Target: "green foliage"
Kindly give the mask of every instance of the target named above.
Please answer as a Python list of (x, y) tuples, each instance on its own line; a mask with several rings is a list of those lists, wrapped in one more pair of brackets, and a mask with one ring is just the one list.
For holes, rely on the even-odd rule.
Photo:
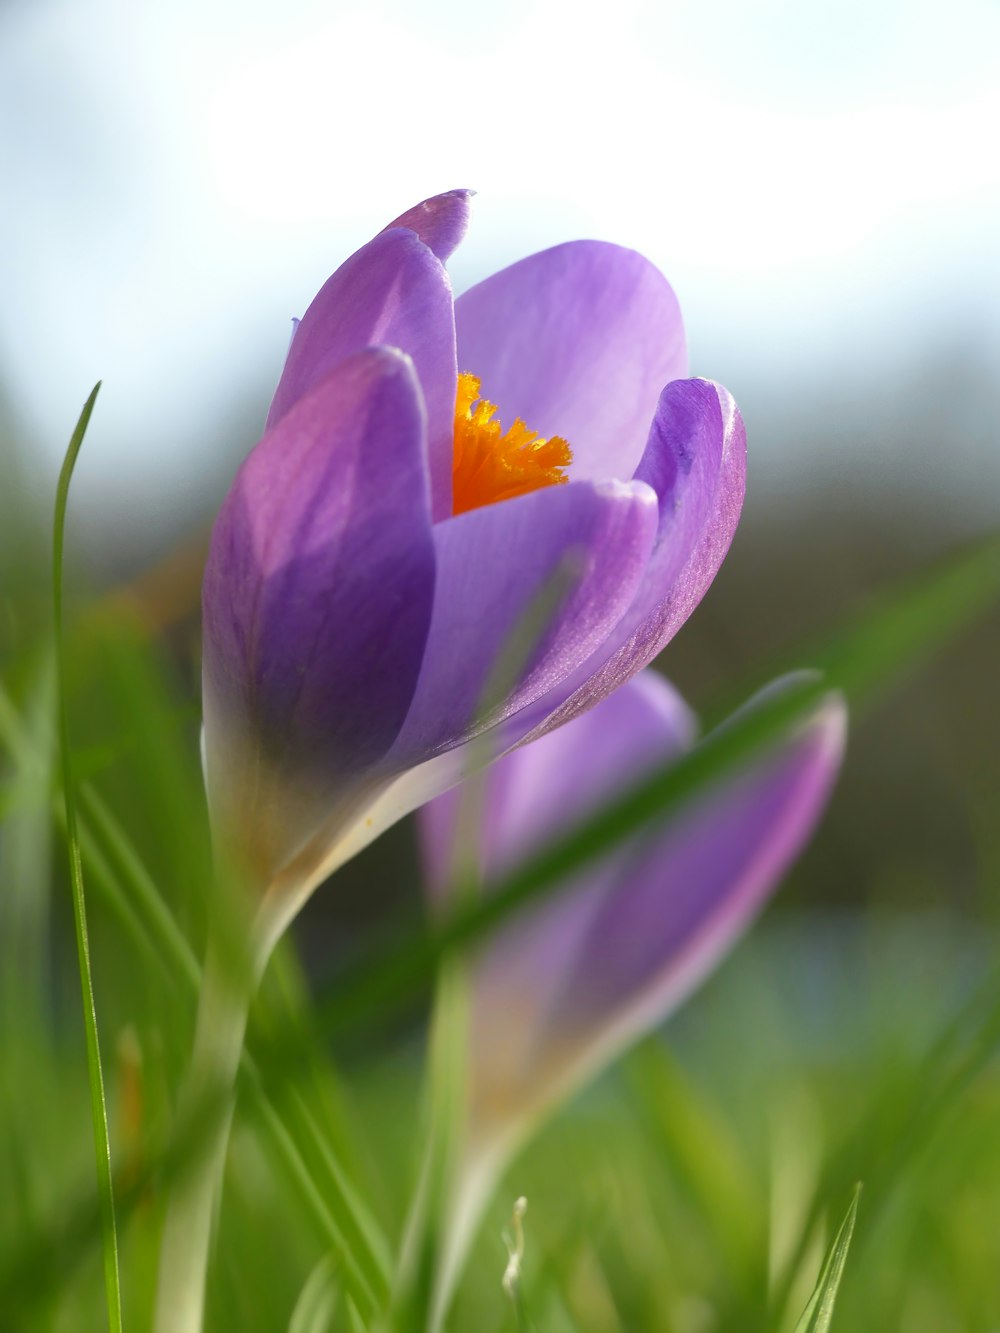
[(66, 515), (71, 479), (100, 387), (96, 386), (87, 400), (71, 437), (57, 486), (53, 530), (53, 607), (58, 691), (59, 749), (76, 940), (82, 993), (93, 1130), (101, 1211), (105, 1280), (110, 1333), (121, 1333), (122, 1317), (117, 1228), (107, 1110), (92, 975), (80, 844), (77, 827), (75, 778), (68, 715), (64, 638), (62, 621), (63, 553)]
[[(992, 1239), (1000, 1230), (1000, 971), (983, 928), (946, 911), (949, 885), (941, 884), (939, 915), (772, 913), (674, 1022), (552, 1121), (509, 1169), (472, 1249), (448, 1330), (493, 1333), (789, 1333), (808, 1299), (800, 1330), (836, 1327), (859, 1333), (945, 1333), (1000, 1324)], [(131, 1333), (150, 1327), (165, 1187), (188, 1149), (172, 1140), (176, 1097), (189, 1047), (213, 880), (201, 784), (191, 635), (153, 635), (121, 598), (83, 595), (70, 559), (61, 686), (71, 729), (60, 766), (52, 638), (33, 609), (44, 597), (45, 569), (20, 559), (0, 653), (0, 1326), (21, 1332), (94, 1333), (111, 1301), (110, 1177), (95, 1185), (92, 1125), (106, 1122), (117, 1217), (123, 1326)], [(777, 665), (821, 664), (825, 671), (746, 723), (718, 730), (698, 758), (653, 776), (572, 838), (540, 854), (497, 899), (465, 908), (435, 932), (423, 927), (413, 867), (396, 923), (330, 939), (340, 961), (321, 988), (306, 976), (293, 941), (277, 950), (253, 1011), (209, 1288), (208, 1328), (325, 1333), (387, 1333), (383, 1319), (424, 1141), (421, 1012), (439, 967), (534, 897), (560, 890), (570, 872), (626, 834), (675, 809), (781, 731), (833, 684), (849, 693), (856, 712), (995, 601), (1000, 580), (1000, 544), (980, 546), (882, 601), (825, 642)], [(92, 980), (83, 987), (83, 1017), (99, 1021), (105, 1078), (95, 1082), (96, 1028), (82, 1040), (73, 908), (82, 919), (77, 860), (86, 882)], [(522, 1194), (530, 1203), (516, 1303), (501, 1289), (511, 1205)], [(865, 1205), (855, 1231), (856, 1198), (823, 1266), (825, 1229), (857, 1179), (865, 1180)], [(984, 844), (981, 901), (997, 897)], [(730, 681), (727, 693), (744, 698), (752, 686)], [(849, 1242), (848, 1279), (838, 1288)]]
[(827, 1255), (815, 1290), (796, 1327), (795, 1333), (827, 1333), (831, 1325), (838, 1292), (843, 1275), (854, 1230), (861, 1190), (860, 1184), (855, 1190), (850, 1206)]

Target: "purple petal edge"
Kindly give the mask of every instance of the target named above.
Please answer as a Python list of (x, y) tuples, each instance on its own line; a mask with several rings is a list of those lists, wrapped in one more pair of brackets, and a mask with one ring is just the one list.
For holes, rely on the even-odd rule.
[[(841, 765), (847, 714), (840, 696), (830, 695), (784, 742), (703, 795), (641, 841), (634, 840), (600, 860), (561, 893), (505, 925), (486, 943), (473, 974), (473, 1027), (470, 1061), (474, 1133), (487, 1139), (501, 1135), (599, 1069), (624, 1046), (668, 1016), (700, 982), (749, 925), (813, 830)], [(635, 680), (575, 722), (502, 760), (531, 791), (531, 769), (547, 772), (546, 748), (575, 735), (600, 758), (602, 729), (618, 720), (618, 701), (638, 688)], [(437, 802), (420, 816), (434, 865), (444, 864), (438, 841), (452, 823), (447, 803)], [(582, 754), (563, 769), (560, 791), (572, 823), (577, 789), (590, 781)], [(497, 815), (503, 836), (518, 840), (517, 811)], [(503, 773), (483, 778), (503, 798)], [(485, 837), (495, 836), (486, 802)], [(638, 747), (648, 747), (648, 737), (632, 736)]]
[[(373, 347), (343, 361), (271, 429), (243, 463), (215, 523), (205, 575), (203, 676), (208, 780), (215, 804), (233, 805), (236, 822), (256, 832), (264, 817), (250, 808), (264, 791), (289, 808), (271, 810), (276, 826), (267, 833), (269, 843), (288, 851), (331, 798), (353, 784), (392, 744), (409, 707), (422, 659), (433, 599), (434, 559), (424, 447), (425, 417), (412, 365), (399, 351)], [(294, 803), (276, 795), (279, 789), (297, 792)]]
[(403, 228), (413, 231), (443, 263), (448, 259), (464, 238), (470, 221), (470, 204), (475, 192), (467, 189), (455, 189), (429, 198), (404, 212), (384, 229)]
[[(437, 564), (434, 611), (423, 666), (411, 709), (392, 755), (402, 771), (463, 743), (518, 711), (558, 684), (611, 632), (635, 594), (647, 562), (655, 530), (655, 495), (645, 483), (583, 483), (544, 489), (458, 515), (434, 528)], [(486, 691), (499, 692), (498, 698), (485, 698)]]
[(676, 297), (663, 275), (641, 255), (623, 247), (596, 241), (574, 241), (534, 254), (483, 280), (458, 298), (455, 307), (459, 368), (481, 377), (483, 395), (496, 404), (505, 423), (519, 417), (542, 436), (563, 436), (573, 449), (572, 479), (631, 479), (641, 455), (662, 385), (688, 373), (683, 325)]
[(450, 282), (440, 259), (411, 229), (385, 229), (343, 263), (321, 288), (298, 325), (267, 417), (267, 429), (273, 428), (291, 408), (345, 358), (371, 345), (395, 346), (412, 358), (427, 411), (427, 447), (431, 476), (433, 513), (436, 520), (451, 514), (451, 481), (457, 375), (453, 306)]
[[(549, 838), (565, 832), (623, 787), (638, 781), (643, 773), (690, 748), (698, 727), (692, 711), (673, 686), (655, 671), (642, 672), (581, 719), (497, 759), (476, 780), (483, 817), (478, 837), (479, 873), (493, 881)], [(417, 813), (426, 884), (434, 897), (446, 892), (450, 885), (454, 846), (459, 830), (466, 784), (458, 785), (431, 801)]]
[(614, 633), (560, 690), (540, 702), (524, 721), (524, 739), (530, 741), (561, 725), (600, 702), (653, 660), (681, 627), (708, 590), (733, 540), (745, 496), (746, 442), (742, 418), (730, 394), (716, 383), (698, 379), (672, 382), (663, 390), (636, 479), (647, 481), (657, 493), (659, 513), (657, 539), (640, 591)]
[(650, 839), (648, 847), (591, 923), (589, 935), (577, 958), (571, 981), (550, 1016), (553, 1031), (602, 1028), (619, 1044), (660, 1021), (692, 991), (747, 928), (811, 834), (825, 806), (841, 764), (846, 736), (847, 709), (840, 696), (830, 696), (778, 751), (764, 755), (740, 775), (712, 790)]

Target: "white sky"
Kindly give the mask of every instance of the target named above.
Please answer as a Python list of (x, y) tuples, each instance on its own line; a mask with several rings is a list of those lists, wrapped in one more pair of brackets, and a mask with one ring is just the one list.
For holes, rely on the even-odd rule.
[(79, 478), (84, 491), (129, 493), (153, 512), (196, 492), (216, 450), (231, 458), (237, 442), (219, 433), (233, 406), (264, 407), (287, 345), (289, 322), (337, 262), (395, 214), (434, 191), (464, 184), (479, 190), (473, 229), (451, 268), (459, 289), (500, 264), (570, 236), (596, 235), (640, 248), (669, 275), (686, 309), (694, 371), (724, 380), (740, 396), (741, 383), (892, 367), (968, 319), (1000, 350), (1000, 157), (995, 146), (1000, 117), (1000, 6), (993, 0), (876, 0), (815, 4), (802, 0), (615, 0), (611, 6), (553, 0), (489, 6), (456, 3), (174, 0), (168, 6), (123, 0), (9, 0), (0, 10), (0, 380), (26, 430), (54, 460), (94, 379), (106, 382)]

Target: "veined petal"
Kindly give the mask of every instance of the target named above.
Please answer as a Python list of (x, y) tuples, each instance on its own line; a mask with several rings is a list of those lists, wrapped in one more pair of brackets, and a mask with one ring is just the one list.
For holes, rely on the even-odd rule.
[(544, 437), (562, 436), (573, 446), (573, 479), (631, 478), (639, 461), (662, 386), (687, 373), (686, 344), (675, 294), (657, 269), (636, 252), (603, 242), (579, 241), (561, 245), (526, 258), (479, 283), (459, 298), (455, 307), (460, 368), (481, 377), (484, 396), (500, 405), (505, 417), (519, 416)]
[(368, 346), (383, 345), (399, 348), (412, 358), (427, 409), (427, 444), (435, 519), (451, 513), (451, 476), (457, 373), (451, 284), (440, 260), (414, 232), (396, 227), (381, 232), (350, 258), (325, 282), (298, 325), (268, 416), (268, 429), (278, 423), (287, 411), (342, 360)]
[(385, 230), (392, 228), (405, 228), (414, 232), (437, 256), (442, 262), (446, 261), (464, 238), (469, 223), (470, 203), (474, 191), (463, 189), (445, 192), (430, 198), (414, 206), (392, 222)]
[(746, 443), (742, 418), (731, 396), (718, 384), (696, 379), (673, 382), (663, 390), (636, 477), (650, 483), (658, 496), (658, 528), (655, 546), (639, 592), (613, 633), (567, 683), (535, 706), (531, 725), (523, 733), (529, 739), (552, 730), (612, 693), (659, 654), (703, 598), (727, 553), (739, 520), (745, 491)]
[[(662, 676), (646, 671), (606, 701), (594, 723), (562, 727), (531, 746), (518, 748), (494, 765), (484, 783), (483, 819), (476, 838), (478, 871), (487, 881), (497, 879), (549, 838), (564, 833), (645, 772), (690, 748), (698, 728), (693, 713), (677, 691)], [(426, 806), (420, 816), (421, 851), (429, 890), (436, 895), (447, 892), (453, 872), (452, 858), (464, 789), (454, 787)]]
[[(280, 922), (292, 914), (288, 904), (301, 902), (316, 885), (401, 818), (499, 756), (518, 741), (518, 730), (509, 734), (503, 721), (581, 659), (613, 626), (632, 597), (650, 550), (656, 523), (655, 497), (644, 483), (593, 485), (584, 483), (535, 492), (518, 499), (472, 511), (433, 528), (437, 569), (433, 618), (417, 688), (405, 723), (389, 754), (372, 769), (361, 793), (349, 790), (350, 805), (331, 805), (329, 816), (283, 878), (285, 906), (274, 917)], [(514, 646), (513, 680), (500, 670), (497, 700), (483, 712), (484, 694), (503, 654), (527, 630), (529, 642)]]
[(700, 378), (668, 384), (661, 395), (636, 477), (649, 483), (658, 494), (660, 518), (655, 554), (640, 593), (625, 621), (634, 624), (641, 640), (655, 643), (654, 653), (659, 652), (689, 616), (707, 591), (731, 545), (742, 509), (746, 483), (746, 438), (742, 417), (731, 395), (720, 385)]
[(809, 837), (825, 805), (841, 763), (846, 733), (846, 709), (840, 696), (832, 696), (779, 748), (762, 755), (741, 773), (710, 791), (653, 836), (594, 916), (576, 960), (571, 979), (549, 1014), (554, 1039), (572, 1044), (572, 1034), (601, 1049), (602, 1058), (660, 1020), (685, 998), (742, 934)]
[(389, 760), (403, 769), (433, 757), (523, 709), (554, 686), (592, 653), (617, 623), (638, 588), (650, 553), (656, 525), (656, 497), (644, 482), (632, 483), (580, 483), (548, 488), (462, 514), (434, 527), (437, 569), (433, 616), (424, 659), (412, 706)]
[(206, 570), (203, 599), (204, 647), (203, 663), (208, 785), (214, 812), (235, 837), (256, 841), (253, 859), (272, 873), (393, 743), (412, 701), (431, 616), (434, 570), (422, 403), (409, 358), (387, 348), (371, 348), (343, 361), (271, 429), (245, 461), (215, 523)]
[[(424, 835), (424, 854), (429, 888), (432, 892), (445, 892), (453, 859), (448, 838), (453, 831), (460, 798), (458, 785), (492, 764), (490, 793), (506, 787), (507, 766), (494, 761), (509, 755), (508, 764), (523, 745), (548, 696), (537, 704), (521, 710), (496, 726), (484, 737), (475, 737), (410, 767), (384, 783), (354, 828), (335, 862), (328, 863), (328, 874), (408, 814), (422, 808), (422, 825), (430, 824)], [(635, 685), (644, 694), (660, 692), (658, 708), (671, 716), (674, 742), (681, 749), (683, 738), (695, 728), (694, 719), (672, 687), (650, 672), (634, 677)], [(561, 783), (553, 781), (553, 789), (558, 804), (565, 805), (566, 796)], [(554, 735), (573, 737), (573, 730), (559, 729)], [(590, 770), (598, 781), (602, 768), (593, 764)], [(518, 773), (518, 782), (530, 782), (528, 774)], [(536, 728), (538, 735), (548, 734), (543, 727)], [(530, 742), (533, 753), (539, 749), (535, 741)], [(648, 734), (659, 735), (654, 725)]]

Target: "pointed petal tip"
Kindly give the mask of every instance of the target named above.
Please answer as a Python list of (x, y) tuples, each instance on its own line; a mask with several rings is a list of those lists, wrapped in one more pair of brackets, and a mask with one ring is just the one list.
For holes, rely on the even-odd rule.
[[(819, 697), (814, 705), (803, 717), (795, 730), (797, 735), (811, 734), (825, 738), (834, 749), (838, 746), (842, 749), (846, 738), (849, 711), (846, 697), (841, 690), (832, 687)], [(760, 689), (733, 716), (739, 716), (750, 711), (768, 699), (799, 687), (823, 684), (823, 674), (819, 669), (801, 668), (776, 678)]]
[(701, 377), (697, 377), (690, 382), (708, 389), (714, 394), (719, 404), (727, 452), (731, 454), (737, 454), (745, 460), (747, 448), (746, 431), (744, 419), (733, 395), (726, 387), (717, 381)]
[(357, 355), (359, 361), (366, 362), (375, 370), (384, 375), (400, 374), (410, 376), (416, 376), (414, 358), (403, 349), (390, 344), (375, 344), (361, 350)]
[(364, 347), (381, 344), (405, 348), (413, 354), (427, 398), (432, 398), (441, 431), (450, 427), (454, 411), (454, 335), (451, 288), (440, 260), (413, 231), (406, 229), (387, 229), (346, 260), (322, 286), (296, 328), (266, 422), (271, 427), (341, 360)]
[(412, 230), (443, 264), (461, 242), (468, 228), (470, 216), (470, 202), (476, 191), (469, 189), (454, 189), (431, 197), (417, 204), (400, 215), (383, 230), (389, 230), (398, 228)]
[(821, 752), (833, 769), (839, 767), (847, 742), (849, 712), (846, 698), (840, 691), (831, 691), (821, 702), (812, 718), (806, 724), (807, 729), (815, 735)]

